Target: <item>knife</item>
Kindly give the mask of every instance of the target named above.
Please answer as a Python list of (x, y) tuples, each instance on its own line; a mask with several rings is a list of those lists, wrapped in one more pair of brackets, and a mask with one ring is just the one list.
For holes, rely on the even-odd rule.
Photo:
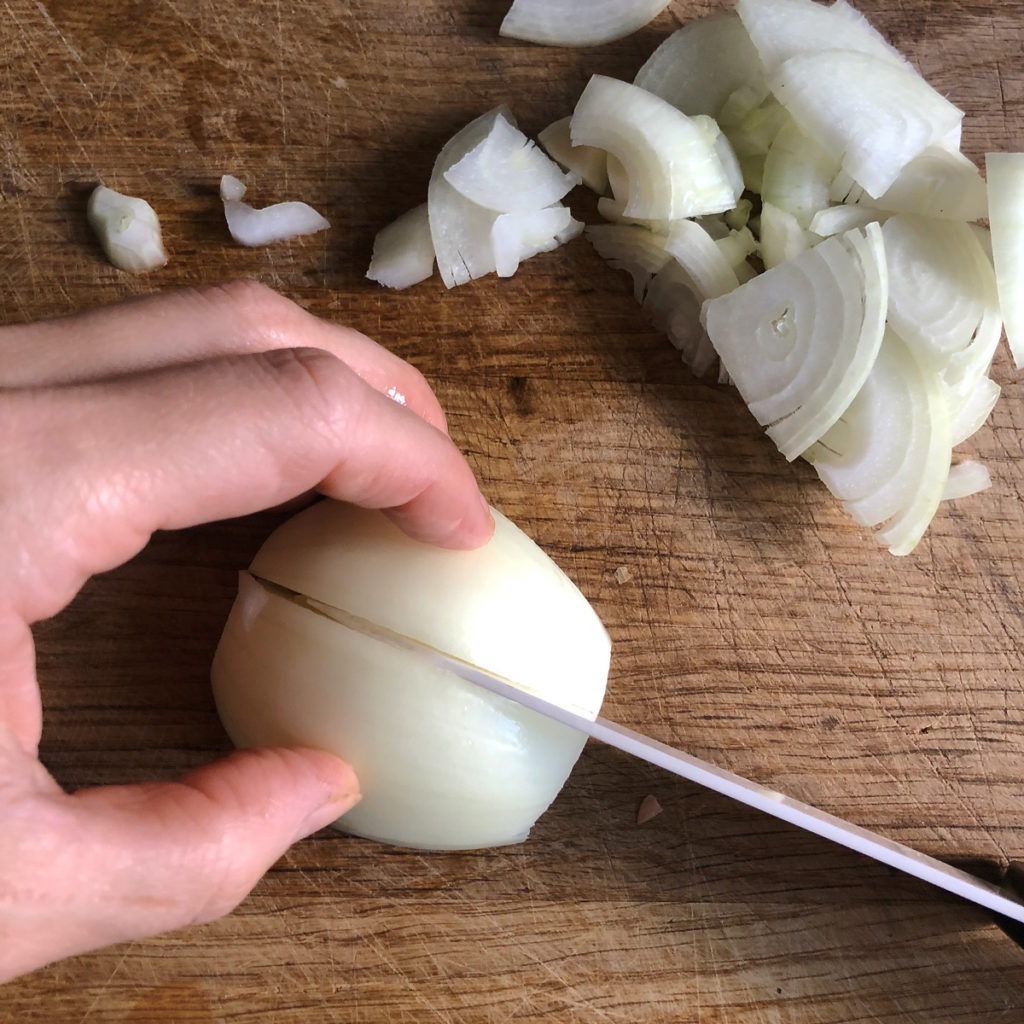
[[(534, 692), (449, 655), (406, 639), (407, 647), (414, 649), (459, 678), (674, 774), (869, 857), (979, 905), (1014, 922), (1024, 923), (1024, 904), (999, 887), (909, 847), (726, 770), (599, 716), (593, 720), (578, 712), (547, 701)], [(1021, 931), (997, 920), (998, 924), (1013, 938)]]

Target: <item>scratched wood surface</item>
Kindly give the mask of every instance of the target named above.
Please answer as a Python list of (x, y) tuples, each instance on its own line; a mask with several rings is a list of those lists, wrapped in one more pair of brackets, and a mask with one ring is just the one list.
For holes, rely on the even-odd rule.
[[(894, 560), (842, 515), (806, 466), (783, 464), (727, 388), (694, 380), (636, 312), (625, 279), (603, 266), (582, 240), (528, 263), (513, 280), (486, 279), (447, 293), (437, 279), (396, 295), (363, 280), (374, 231), (423, 197), (434, 153), (462, 123), (504, 101), (530, 133), (568, 112), (591, 72), (631, 77), (655, 44), (678, 24), (726, 5), (678, 1), (635, 37), (590, 51), (550, 50), (498, 39), (500, 0), (305, 2), (178, 0), (6, 0), (0, 6), (0, 304), (4, 323), (46, 317), (157, 289), (248, 276), (267, 282), (316, 312), (361, 328), (415, 363), (433, 383), (487, 494), (562, 564), (600, 610), (616, 644), (605, 713), (709, 759), (992, 878), (1024, 856), (1024, 694), (1021, 686), (1022, 384), (1001, 352), (994, 372), (1005, 393), (991, 422), (969, 445), (993, 469), (993, 490), (943, 510), (913, 557)], [(604, 748), (589, 745), (563, 794), (523, 846), (466, 855), (419, 855), (325, 832), (291, 850), (236, 913), (216, 923), (79, 957), (14, 982), (0, 993), (0, 1021), (177, 1022), (671, 1022), (675, 1024), (1007, 1024), (1024, 1019), (1024, 955), (980, 911)], [(43, 758), (66, 787), (173, 776), (228, 749), (208, 694), (207, 665), (232, 597), (235, 575), (278, 519), (270, 513), (159, 537), (132, 563), (91, 583), (68, 610), (36, 630), (47, 715)], [(1024, 147), (1023, 5), (1016, 3), (864, 0), (862, 8), (966, 114), (967, 154)], [(172, 262), (160, 273), (133, 280), (106, 265), (84, 222), (84, 198), (96, 180), (150, 199), (161, 214)], [(227, 239), (214, 189), (223, 171), (246, 178), (256, 203), (300, 196), (328, 214), (334, 229), (314, 238), (248, 252)], [(637, 828), (636, 807), (651, 792), (665, 811)]]

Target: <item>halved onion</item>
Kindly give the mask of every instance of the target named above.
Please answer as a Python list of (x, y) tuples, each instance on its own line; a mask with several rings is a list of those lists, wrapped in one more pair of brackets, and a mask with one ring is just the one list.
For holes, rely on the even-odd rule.
[(514, 0), (499, 29), (502, 36), (548, 45), (565, 46), (593, 46), (625, 37), (640, 29), (668, 6), (668, 0), (545, 0)]
[(158, 216), (150, 204), (141, 198), (126, 196), (100, 184), (91, 193), (87, 206), (87, 218), (111, 263), (120, 269), (133, 273), (142, 273), (164, 266), (168, 260), (163, 244)]
[(426, 203), (410, 210), (382, 229), (375, 237), (371, 260), (366, 277), (388, 287), (403, 289), (427, 279), (432, 275), (435, 260)]
[(247, 189), (239, 179), (231, 175), (223, 175), (221, 181), (221, 194), (226, 222), (232, 238), (240, 244), (251, 247), (265, 245), (303, 235), (314, 234), (330, 227), (330, 222), (305, 202), (289, 201), (278, 203), (258, 210), (241, 200)]
[(799, 456), (835, 423), (856, 395), (870, 371), (883, 337), (887, 299), (887, 278), (881, 232), (877, 225), (828, 239), (789, 262), (777, 266), (728, 293), (705, 303), (701, 317), (713, 345), (749, 408), (788, 460)]
[(538, 140), (550, 157), (560, 165), (578, 176), (585, 185), (599, 195), (603, 195), (608, 188), (607, 155), (603, 150), (594, 147), (573, 145), (570, 132), (571, 117), (565, 117), (554, 122), (538, 134)]
[(806, 453), (820, 477), (858, 523), (867, 526), (882, 525), (875, 536), (895, 554), (906, 554), (913, 549), (929, 524), (945, 491), (951, 456), (950, 421), (940, 380), (916, 359), (910, 349), (892, 332), (887, 332), (870, 373), (839, 421)]
[(495, 538), (477, 551), (450, 551), (410, 540), (382, 514), (323, 500), (290, 520), (268, 539), (246, 574), (215, 656), (212, 677), (217, 706), (229, 735), (239, 745), (308, 745), (335, 752), (354, 765), (364, 799), (335, 824), (345, 831), (398, 845), (434, 849), (482, 848), (521, 841), (564, 784), (584, 744), (585, 736), (466, 683), (437, 665), (425, 652), (438, 651), (506, 678), (591, 718), (600, 710), (611, 652), (608, 635), (583, 595), (535, 544), (497, 512)]
[(564, 172), (500, 112), (494, 119), (486, 136), (468, 152), (443, 172), (444, 179), (465, 197), (487, 209), (502, 213), (523, 213), (536, 211), (556, 203), (581, 181), (578, 175)]
[(988, 185), (988, 213), (990, 224), (993, 260), (1007, 339), (1017, 369), (1024, 369), (1024, 153), (989, 153), (985, 159)]
[(712, 141), (702, 127), (666, 101), (634, 85), (596, 74), (590, 79), (577, 104), (570, 123), (573, 144), (594, 146), (615, 155), (625, 168), (629, 179), (629, 199), (622, 213), (628, 218), (671, 220), (733, 209), (739, 196)]
[(744, 27), (736, 15), (717, 15), (696, 20), (676, 30), (661, 43), (637, 73), (634, 84), (664, 99), (687, 115), (705, 114), (718, 118), (727, 101), (743, 86), (749, 90), (748, 102), (759, 103), (769, 92), (760, 59)]
[(885, 58), (848, 50), (825, 50), (800, 53), (785, 60), (770, 78), (773, 91), (807, 135), (815, 139), (871, 197), (881, 196), (892, 186), (904, 166), (958, 125), (963, 114), (912, 69)]

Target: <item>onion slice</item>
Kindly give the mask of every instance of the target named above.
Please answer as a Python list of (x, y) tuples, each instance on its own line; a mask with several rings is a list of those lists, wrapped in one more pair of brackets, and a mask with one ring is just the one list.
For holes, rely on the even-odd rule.
[(1024, 369), (1024, 153), (989, 153), (986, 158), (986, 170), (988, 185), (988, 212), (991, 232), (992, 252), (999, 297), (1008, 344), (1017, 370)]
[(383, 285), (397, 289), (404, 289), (427, 279), (432, 275), (435, 260), (426, 203), (410, 210), (382, 229), (375, 238), (371, 260), (366, 277)]
[(644, 26), (668, 6), (668, 0), (545, 0), (514, 0), (499, 29), (500, 35), (546, 45), (563, 46), (593, 46), (628, 36)]
[(330, 227), (330, 222), (306, 203), (297, 201), (282, 202), (258, 210), (241, 200), (246, 190), (244, 185), (233, 175), (223, 175), (221, 181), (221, 194), (227, 226), (233, 239), (240, 244), (251, 247), (264, 245), (298, 236), (317, 233)]
[(571, 120), (572, 143), (602, 148), (619, 159), (628, 174), (629, 197), (622, 214), (627, 218), (670, 220), (726, 211), (734, 207), (739, 195), (705, 126), (686, 116), (666, 101), (634, 85), (596, 74), (590, 79), (577, 104)]
[(759, 56), (737, 15), (719, 15), (698, 19), (676, 30), (661, 43), (637, 73), (634, 84), (664, 99), (687, 115), (707, 114), (718, 119), (727, 101), (743, 87), (747, 90), (747, 102), (756, 105), (768, 95), (769, 90)]
[(624, 224), (598, 224), (585, 227), (584, 233), (599, 255), (614, 268), (628, 271), (633, 281), (634, 296), (638, 302), (642, 302), (651, 278), (665, 266), (672, 257), (665, 250), (665, 236), (657, 235), (642, 227)]
[(784, 61), (771, 76), (772, 90), (807, 134), (827, 150), (872, 198), (885, 194), (908, 163), (958, 125), (964, 115), (912, 69), (888, 59), (859, 52), (835, 49), (800, 53)]
[(763, 201), (790, 212), (805, 229), (810, 227), (814, 216), (829, 205), (830, 186), (840, 168), (839, 161), (813, 140), (792, 119), (787, 118), (772, 142), (765, 159), (761, 191)]
[(553, 123), (538, 134), (538, 140), (550, 157), (560, 165), (579, 177), (583, 184), (599, 195), (603, 195), (608, 188), (607, 155), (603, 150), (586, 146), (573, 146), (570, 131), (571, 117), (565, 117)]
[(789, 262), (778, 265), (727, 294), (704, 303), (702, 318), (711, 341), (749, 408), (788, 460), (798, 457), (836, 422), (856, 395), (870, 371), (883, 337), (887, 299), (887, 276), (880, 228), (871, 224), (865, 231), (854, 231), (828, 239)]
[(164, 266), (168, 260), (162, 241), (159, 219), (150, 204), (141, 198), (126, 196), (100, 184), (91, 193), (87, 206), (87, 219), (97, 235), (110, 262), (119, 269), (138, 274)]
[(499, 277), (510, 277), (516, 272), (521, 261), (544, 252), (551, 251), (582, 233), (583, 224), (572, 217), (569, 209), (558, 204), (543, 209), (501, 214), (496, 219), (492, 228), (492, 244), (495, 261), (495, 269)]
[(494, 119), (489, 132), (477, 145), (443, 172), (445, 180), (464, 196), (482, 207), (502, 213), (524, 213), (536, 211), (559, 201), (582, 180), (578, 175), (564, 172), (501, 113)]
[(955, 500), (978, 493), (991, 487), (991, 478), (988, 468), (983, 464), (973, 460), (967, 460), (954, 464), (950, 468), (943, 494), (943, 500)]

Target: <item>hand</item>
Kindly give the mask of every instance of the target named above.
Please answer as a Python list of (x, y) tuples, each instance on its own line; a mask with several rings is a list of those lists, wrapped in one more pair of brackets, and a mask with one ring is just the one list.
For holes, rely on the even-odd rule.
[(419, 373), (360, 334), (324, 323), (262, 286), (240, 283), (219, 288), (171, 293), (61, 320), (0, 330), (0, 981), (86, 949), (212, 919), (231, 910), (291, 843), (326, 825), (358, 800), (358, 783), (348, 766), (324, 751), (272, 749), (239, 751), (176, 782), (63, 791), (37, 760), (42, 718), (30, 626), (67, 605), (90, 575), (121, 565), (144, 547), (153, 532), (231, 517), (280, 504), (313, 488), (333, 497), (387, 510), (410, 535), (442, 545), (467, 548), (485, 542), (494, 526), (468, 466), (448, 437), (441, 408)]

